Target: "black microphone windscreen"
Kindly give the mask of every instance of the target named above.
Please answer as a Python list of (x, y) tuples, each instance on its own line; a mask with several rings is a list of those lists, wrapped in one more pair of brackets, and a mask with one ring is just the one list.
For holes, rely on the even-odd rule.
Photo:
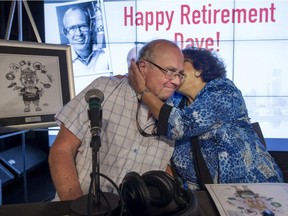
[(88, 104), (89, 102), (89, 100), (93, 98), (97, 98), (100, 102), (101, 103), (102, 103), (104, 99), (104, 96), (103, 92), (97, 89), (91, 89), (87, 91), (85, 95), (85, 99)]

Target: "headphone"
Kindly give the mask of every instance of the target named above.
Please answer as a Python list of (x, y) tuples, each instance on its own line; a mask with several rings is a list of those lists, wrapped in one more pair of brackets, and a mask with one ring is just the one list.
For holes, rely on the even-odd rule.
[(198, 204), (196, 199), (193, 193), (189, 190), (185, 190), (182, 186), (178, 181), (173, 179), (169, 174), (163, 171), (153, 170), (145, 173), (141, 176), (135, 172), (131, 172), (127, 173), (120, 185), (120, 189), (124, 204), (124, 208), (125, 216), (163, 216), (167, 215), (172, 216), (198, 216)]

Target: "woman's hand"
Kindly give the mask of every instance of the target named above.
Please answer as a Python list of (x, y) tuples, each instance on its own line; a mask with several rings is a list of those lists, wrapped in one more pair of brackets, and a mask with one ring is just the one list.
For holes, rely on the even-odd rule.
[(137, 64), (136, 63), (134, 59), (132, 59), (129, 67), (128, 78), (130, 84), (135, 91), (136, 93), (140, 93), (142, 91), (146, 88), (146, 85), (145, 80), (142, 73), (140, 71)]

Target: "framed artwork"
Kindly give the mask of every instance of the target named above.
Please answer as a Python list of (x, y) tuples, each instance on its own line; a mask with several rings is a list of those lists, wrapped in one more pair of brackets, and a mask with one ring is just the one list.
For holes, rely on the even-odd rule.
[(44, 128), (56, 126), (54, 115), (75, 95), (71, 57), (71, 49), (69, 45), (61, 45), (19, 41), (5, 40), (0, 40), (0, 129), (0, 133), (16, 131), (26, 129)]

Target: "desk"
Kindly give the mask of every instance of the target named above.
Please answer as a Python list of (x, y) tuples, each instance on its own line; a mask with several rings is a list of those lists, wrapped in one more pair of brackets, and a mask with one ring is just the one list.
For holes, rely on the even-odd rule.
[[(63, 201), (59, 202), (44, 202), (36, 203), (16, 204), (4, 205), (0, 207), (0, 215), (3, 216), (20, 216), (18, 215), (25, 216), (60, 216), (69, 215), (70, 208), (71, 204), (71, 201)], [(219, 214), (208, 192), (204, 191), (197, 191), (195, 194), (198, 200), (199, 206), (199, 216), (218, 216)]]

